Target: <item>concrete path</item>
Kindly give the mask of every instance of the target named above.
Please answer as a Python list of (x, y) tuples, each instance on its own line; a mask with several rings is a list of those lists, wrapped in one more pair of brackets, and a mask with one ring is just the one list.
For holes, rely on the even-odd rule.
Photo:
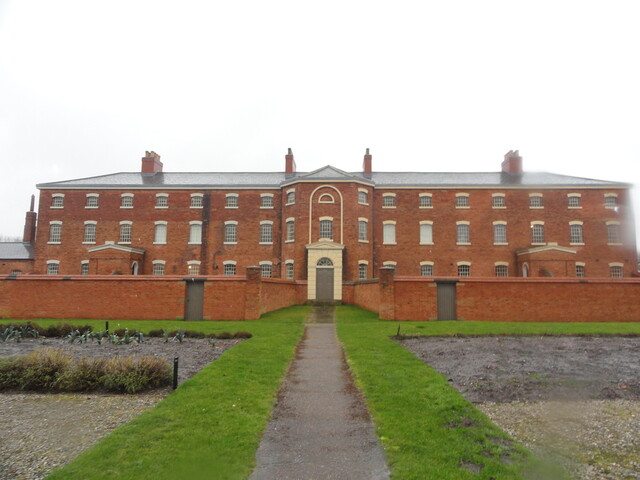
[(334, 319), (334, 307), (316, 307), (310, 311), (304, 335), (280, 393), (272, 418), (266, 429), (256, 456), (257, 466), (249, 480), (383, 480), (389, 478), (389, 472), (371, 420), (361, 395), (355, 386), (336, 335), (335, 323), (325, 323)]

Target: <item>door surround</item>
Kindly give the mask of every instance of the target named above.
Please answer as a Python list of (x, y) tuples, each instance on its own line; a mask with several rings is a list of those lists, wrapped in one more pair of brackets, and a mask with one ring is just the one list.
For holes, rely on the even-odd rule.
[(344, 245), (327, 240), (320, 241), (306, 245), (307, 253), (307, 277), (308, 281), (307, 300), (316, 300), (317, 276), (317, 268), (328, 268), (317, 265), (320, 259), (327, 258), (333, 263), (333, 273), (333, 283), (334, 301), (342, 301), (343, 255)]

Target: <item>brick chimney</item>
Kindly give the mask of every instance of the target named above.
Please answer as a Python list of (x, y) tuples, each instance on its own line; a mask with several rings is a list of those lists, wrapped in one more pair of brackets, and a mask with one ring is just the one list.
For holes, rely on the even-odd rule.
[(163, 166), (162, 162), (160, 160), (160, 155), (152, 151), (146, 151), (145, 155), (142, 159), (142, 167), (141, 172), (144, 174), (154, 174), (160, 172), (162, 172)]
[(295, 162), (293, 153), (291, 148), (288, 148), (288, 152), (286, 156), (285, 157), (285, 176), (287, 177), (291, 177), (295, 175), (296, 171), (296, 164)]
[(363, 173), (365, 177), (369, 177), (370, 178), (372, 174), (372, 156), (370, 155), (369, 148), (366, 148), (366, 152), (364, 156), (363, 165)]
[(23, 238), (24, 243), (34, 244), (35, 239), (37, 214), (34, 210), (35, 195), (32, 195), (31, 198), (30, 210), (26, 214), (24, 229)]
[(501, 165), (503, 173), (512, 174), (523, 174), (522, 158), (519, 154), (519, 150), (511, 150), (505, 154), (504, 159)]

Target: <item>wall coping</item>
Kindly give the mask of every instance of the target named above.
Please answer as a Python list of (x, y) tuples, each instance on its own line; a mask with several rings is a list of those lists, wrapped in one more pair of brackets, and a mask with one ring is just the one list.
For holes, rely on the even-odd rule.
[(0, 277), (0, 281), (4, 280), (19, 281), (102, 281), (123, 281), (146, 282), (189, 282), (192, 278), (196, 281), (203, 281), (207, 282), (216, 281), (226, 282), (243, 281), (247, 280), (246, 276), (199, 276), (189, 277), (182, 275), (117, 275), (57, 275), (24, 274), (15, 276), (9, 275)]
[(608, 277), (563, 278), (557, 277), (529, 277), (525, 278), (521, 277), (435, 277), (410, 276), (398, 276), (394, 277), (394, 282), (408, 282), (435, 283), (441, 281), (454, 281), (459, 284), (472, 283), (543, 283), (552, 284), (556, 283), (573, 284), (626, 284), (640, 284), (640, 278), (631, 278), (631, 277), (615, 279)]

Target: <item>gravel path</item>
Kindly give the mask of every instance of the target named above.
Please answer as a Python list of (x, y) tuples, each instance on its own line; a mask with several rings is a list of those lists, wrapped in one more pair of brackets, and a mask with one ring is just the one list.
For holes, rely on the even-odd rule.
[[(0, 393), (0, 480), (39, 480), (44, 478), (55, 468), (71, 461), (84, 450), (96, 443), (114, 429), (128, 422), (167, 396), (172, 390), (164, 389), (157, 391), (133, 395), (97, 394), (93, 393), (75, 394)], [(27, 353), (41, 347), (61, 348), (77, 356), (154, 355), (171, 360), (176, 356), (180, 357), (179, 382), (186, 380), (241, 340), (216, 340), (215, 349), (205, 340), (187, 339), (182, 343), (165, 343), (160, 339), (150, 339), (141, 345), (71, 344), (58, 339), (46, 339), (43, 345), (41, 340), (26, 340), (18, 344), (14, 342), (0, 343), (0, 356)]]

